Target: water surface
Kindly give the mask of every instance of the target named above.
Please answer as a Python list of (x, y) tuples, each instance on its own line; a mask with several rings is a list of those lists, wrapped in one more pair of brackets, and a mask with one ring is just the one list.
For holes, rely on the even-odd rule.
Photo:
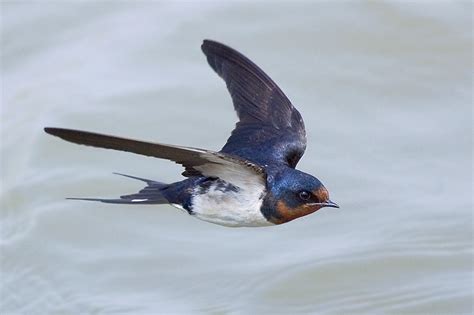
[[(472, 5), (468, 2), (336, 2), (203, 2), (103, 2), (41, 2), (1, 2), (1, 247), (1, 314), (468, 314), (472, 313), (472, 60)], [(125, 206), (66, 201), (65, 196), (98, 196), (111, 197), (141, 189), (141, 183), (112, 175), (114, 171), (168, 182), (180, 180), (181, 167), (169, 162), (130, 154), (75, 146), (43, 134), (43, 126), (69, 127), (135, 138), (218, 150), (228, 137), (236, 119), (224, 82), (209, 68), (199, 47), (204, 37), (222, 41), (242, 51), (263, 68), (279, 84), (305, 118), (309, 146), (298, 168), (318, 176), (325, 184), (342, 210), (329, 209), (278, 227), (229, 229), (196, 220), (168, 206)]]

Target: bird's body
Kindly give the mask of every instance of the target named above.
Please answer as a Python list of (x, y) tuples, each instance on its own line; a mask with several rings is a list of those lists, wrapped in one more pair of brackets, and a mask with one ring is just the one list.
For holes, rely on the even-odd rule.
[(140, 141), (76, 130), (57, 128), (45, 128), (46, 132), (72, 142), (97, 147), (126, 151), (143, 155), (167, 159), (177, 162), (185, 167), (183, 174), (187, 179), (171, 184), (125, 175), (145, 182), (147, 186), (137, 193), (123, 196), (117, 199), (85, 198), (69, 198), (74, 199), (123, 204), (170, 204), (202, 220), (225, 226), (265, 226), (284, 223), (313, 212), (323, 207), (339, 207), (331, 201), (326, 189), (317, 178), (295, 169), (296, 165), (303, 154), (306, 146), (306, 140), (304, 124), (300, 114), (273, 81), (259, 68), (247, 58), (229, 47), (213, 41), (205, 40), (202, 47), (212, 68), (225, 80), (236, 110), (240, 119), (227, 142), (220, 152)]
[(261, 212), (261, 208), (266, 190), (264, 184), (260, 182), (251, 182), (238, 186), (218, 179), (214, 180), (204, 180), (193, 188), (190, 206), (193, 215), (202, 220), (225, 226), (260, 226), (271, 225), (266, 219)]

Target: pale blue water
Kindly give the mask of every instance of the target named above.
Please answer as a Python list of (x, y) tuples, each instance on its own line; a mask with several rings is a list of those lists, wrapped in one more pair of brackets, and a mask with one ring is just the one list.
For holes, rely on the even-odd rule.
[[(471, 314), (473, 293), (472, 188), (472, 6), (471, 2), (221, 2), (70, 2), (1, 2), (1, 281), (0, 314)], [(342, 210), (325, 209), (315, 214), (279, 227), (230, 229), (198, 221), (168, 206), (129, 207), (67, 201), (66, 196), (95, 196), (112, 197), (140, 189), (142, 184), (110, 174), (115, 171), (165, 181), (179, 180), (181, 169), (173, 163), (124, 153), (76, 146), (45, 135), (43, 126), (60, 126), (217, 150), (224, 144), (236, 120), (224, 83), (209, 68), (199, 48), (204, 37), (222, 41), (242, 51), (271, 75), (303, 114), (310, 143), (298, 168), (317, 175), (326, 185)]]

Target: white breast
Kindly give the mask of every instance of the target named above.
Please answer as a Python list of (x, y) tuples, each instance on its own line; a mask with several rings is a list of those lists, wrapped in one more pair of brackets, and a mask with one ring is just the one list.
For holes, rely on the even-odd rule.
[(227, 182), (220, 181), (216, 181), (204, 190), (199, 187), (194, 188), (192, 203), (192, 210), (195, 216), (202, 220), (221, 225), (233, 227), (241, 227), (245, 226), (250, 227), (274, 225), (267, 221), (260, 210), (263, 200), (265, 187), (262, 181), (251, 180), (238, 181), (239, 185), (236, 190), (226, 189)]

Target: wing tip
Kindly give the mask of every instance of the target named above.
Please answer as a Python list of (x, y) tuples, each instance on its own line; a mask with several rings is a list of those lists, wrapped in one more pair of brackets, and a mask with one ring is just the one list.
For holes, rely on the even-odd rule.
[(51, 127), (44, 127), (43, 129), (46, 133), (54, 136), (59, 137), (64, 139), (64, 137), (72, 134), (77, 131), (76, 130), (63, 128)]
[(55, 135), (55, 133), (57, 130), (57, 128), (51, 127), (45, 127), (43, 128), (44, 132), (45, 132), (52, 135)]
[(217, 43), (216, 41), (209, 39), (204, 39), (201, 45), (201, 48), (203, 51), (209, 47)]
[(235, 51), (232, 48), (220, 42), (214, 40), (208, 39), (204, 39), (202, 43), (201, 48), (204, 54), (207, 56), (211, 54), (216, 54), (219, 50), (224, 51)]

